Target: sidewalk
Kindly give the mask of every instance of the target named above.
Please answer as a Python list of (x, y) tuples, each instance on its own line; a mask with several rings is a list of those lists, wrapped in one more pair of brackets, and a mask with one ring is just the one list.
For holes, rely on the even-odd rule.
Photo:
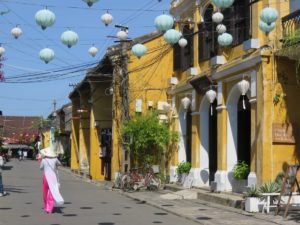
[[(274, 216), (272, 211), (269, 215), (261, 213), (248, 213), (241, 209), (222, 205), (223, 203), (232, 199), (240, 200), (240, 196), (236, 196), (224, 193), (218, 194), (205, 192), (205, 190), (197, 189), (190, 189), (178, 192), (173, 191), (182, 188), (175, 185), (168, 186), (168, 188), (173, 190), (149, 191), (144, 190), (133, 192), (125, 192), (116, 189), (112, 189), (112, 182), (95, 182), (75, 174), (66, 168), (62, 169), (88, 182), (117, 192), (122, 195), (135, 200), (142, 204), (147, 204), (170, 213), (201, 224), (209, 225), (224, 224), (232, 225), (237, 224), (264, 224), (268, 225), (275, 224), (290, 225), (299, 224), (300, 218), (300, 212), (290, 210), (288, 218), (283, 218), (282, 213), (278, 216)], [(211, 202), (212, 196), (217, 196), (217, 198), (222, 199), (221, 204), (218, 204)], [(206, 194), (205, 201), (201, 197), (205, 196)], [(196, 195), (198, 199), (193, 199)], [(183, 194), (185, 198), (184, 200)], [(192, 199), (185, 199), (190, 198)]]

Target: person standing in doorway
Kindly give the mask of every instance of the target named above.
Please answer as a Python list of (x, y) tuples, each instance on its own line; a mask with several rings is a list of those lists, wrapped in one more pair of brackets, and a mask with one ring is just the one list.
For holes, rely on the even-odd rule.
[(64, 200), (59, 190), (59, 186), (60, 186), (58, 178), (57, 167), (61, 165), (61, 164), (57, 158), (57, 156), (53, 149), (50, 147), (44, 149), (43, 150), (42, 148), (41, 153), (43, 157), (40, 164), (40, 169), (43, 170), (42, 182), (43, 186), (44, 211), (49, 214), (53, 212), (55, 202), (56, 203), (61, 206), (64, 202)]

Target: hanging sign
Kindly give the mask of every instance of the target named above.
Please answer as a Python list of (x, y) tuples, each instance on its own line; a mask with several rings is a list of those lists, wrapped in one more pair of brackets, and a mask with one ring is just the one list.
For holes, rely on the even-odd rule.
[(272, 127), (273, 143), (277, 143), (292, 144), (296, 144), (295, 134), (296, 130), (296, 124), (289, 123), (283, 124), (278, 123), (274, 123)]

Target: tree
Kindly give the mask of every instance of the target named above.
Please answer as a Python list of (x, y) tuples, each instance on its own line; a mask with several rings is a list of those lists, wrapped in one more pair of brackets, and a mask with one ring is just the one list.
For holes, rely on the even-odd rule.
[(123, 139), (132, 158), (132, 163), (145, 166), (143, 165), (147, 164), (151, 165), (155, 163), (161, 164), (164, 157), (164, 151), (166, 150), (170, 143), (178, 141), (178, 133), (170, 130), (168, 123), (160, 122), (155, 112), (150, 112), (144, 115), (137, 115), (133, 118), (124, 122), (122, 129), (122, 133)]

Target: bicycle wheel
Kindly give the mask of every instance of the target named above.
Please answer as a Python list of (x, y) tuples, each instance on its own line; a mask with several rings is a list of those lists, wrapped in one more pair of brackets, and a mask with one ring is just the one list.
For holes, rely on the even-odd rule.
[(146, 187), (150, 190), (159, 190), (161, 187), (161, 179), (157, 177), (156, 177), (153, 175), (152, 174), (149, 178), (149, 185)]
[(125, 174), (122, 178), (121, 184), (123, 192), (124, 191), (128, 191), (132, 189), (132, 181), (130, 176), (126, 174), (126, 176)]
[(116, 188), (121, 189), (122, 185), (122, 183), (121, 176), (117, 176), (117, 177), (114, 182), (113, 187), (114, 188)]

